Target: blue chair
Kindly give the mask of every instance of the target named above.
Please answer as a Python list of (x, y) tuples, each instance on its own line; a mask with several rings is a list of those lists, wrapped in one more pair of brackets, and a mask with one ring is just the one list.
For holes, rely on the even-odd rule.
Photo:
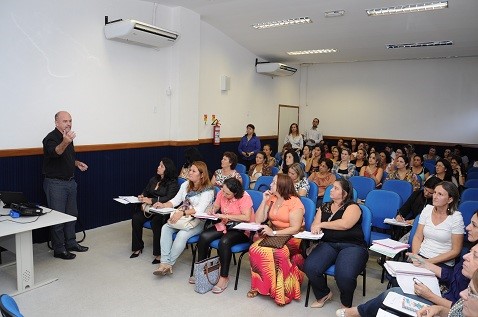
[(467, 180), (474, 179), (478, 179), (478, 172), (469, 172), (466, 177)]
[(478, 188), (478, 179), (469, 179), (471, 180), (467, 180), (464, 185), (465, 188)]
[(307, 195), (307, 197), (311, 199), (315, 204), (317, 204), (318, 192), (318, 187), (316, 183), (311, 181), (309, 181), (309, 191)]
[(270, 184), (271, 184), (273, 180), (273, 176), (260, 176), (256, 181), (254, 188), (254, 190), (262, 192), (266, 192), (265, 191), (270, 189)]
[[(240, 243), (232, 246), (231, 251), (234, 255), (234, 257), (236, 253), (241, 253), (238, 260), (237, 264), (236, 277), (235, 281), (234, 290), (237, 290), (237, 288), (240, 272), (242, 259), (244, 255), (248, 252), (251, 242), (246, 242), (244, 243)], [(257, 211), (261, 203), (263, 198), (262, 193), (254, 190), (245, 190), (251, 197), (253, 204), (254, 213)], [(216, 239), (210, 243), (210, 248), (218, 250), (219, 246), (220, 239)], [(235, 262), (235, 256), (234, 259)]]
[[(330, 185), (326, 187), (323, 198), (323, 203), (330, 202), (331, 200), (330, 195), (330, 191), (332, 187), (332, 185)], [(357, 202), (358, 196), (357, 190), (354, 187), (353, 190), (353, 199), (356, 203)]]
[(434, 160), (425, 160), (423, 164), (423, 166), (429, 170), (430, 174), (431, 175), (436, 173), (436, 167), (435, 169), (436, 161)]
[(382, 190), (386, 190), (394, 192), (398, 194), (401, 198), (400, 208), (404, 203), (405, 203), (413, 192), (413, 185), (410, 183), (406, 181), (402, 180), (397, 180), (393, 179), (391, 180), (387, 180), (383, 183), (382, 188)]
[(238, 173), (241, 175), (242, 181), (242, 185), (244, 189), (244, 190), (249, 189), (250, 185), (250, 178), (248, 174), (244, 173), (240, 172), (242, 173)]
[(311, 230), (311, 226), (313, 222), (314, 218), (316, 214), (316, 203), (311, 199), (307, 197), (300, 197), (301, 201), (304, 206), (305, 211), (304, 216), (305, 229), (306, 231), (310, 231)]
[(469, 224), (470, 224), (472, 216), (473, 216), (478, 209), (478, 201), (464, 201), (466, 202), (461, 202), (458, 208), (458, 209), (461, 213), (463, 218), (465, 227)]
[(472, 166), (468, 168), (467, 173), (478, 172), (478, 167), (474, 167)]
[(274, 167), (271, 168), (272, 174), (272, 176), (274, 176), (278, 174), (279, 170), (279, 168), (274, 166)]
[(179, 177), (178, 179), (178, 183), (180, 187), (184, 182), (189, 181), (187, 179)]
[(246, 166), (244, 164), (238, 163), (237, 162), (235, 169), (237, 172), (242, 173), (247, 173)]
[(20, 311), (18, 306), (15, 301), (12, 297), (6, 294), (2, 294), (1, 296), (0, 294), (0, 307), (1, 315), (7, 317), (23, 317), (23, 316)]
[(460, 202), (462, 203), (466, 201), (478, 201), (478, 188), (466, 188), (462, 193), (460, 198)]
[[(371, 241), (372, 214), (369, 208), (364, 205), (359, 205), (362, 212), (362, 221), (361, 225), (367, 247), (370, 245)], [(366, 269), (365, 267), (361, 274), (363, 278), (363, 287), (362, 291), (364, 296), (366, 296)], [(332, 265), (323, 273), (327, 276), (335, 276), (335, 265)], [(305, 307), (307, 307), (310, 293), (310, 289), (311, 285), (309, 280), (308, 284), (305, 303)]]
[(383, 184), (388, 176), (388, 174), (384, 169), (381, 182)]
[(368, 194), (366, 198), (365, 205), (369, 208), (372, 213), (372, 226), (386, 232), (386, 233), (380, 232), (372, 231), (372, 241), (375, 240), (389, 238), (392, 236), (387, 233), (390, 229), (390, 225), (382, 223), (385, 218), (394, 218), (396, 215), (401, 205), (401, 198), (397, 193), (385, 190), (373, 190)]
[(374, 180), (372, 178), (361, 176), (354, 176), (349, 179), (352, 184), (353, 188), (357, 190), (357, 195), (358, 199), (364, 200), (369, 192), (375, 189), (376, 185)]
[(214, 196), (216, 199), (217, 195), (221, 189), (219, 186), (214, 186)]

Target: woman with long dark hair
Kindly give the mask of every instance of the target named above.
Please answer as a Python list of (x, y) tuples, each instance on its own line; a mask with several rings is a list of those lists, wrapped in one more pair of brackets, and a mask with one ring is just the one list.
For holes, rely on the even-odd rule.
[(240, 160), (240, 162), (246, 166), (246, 171), (248, 171), (251, 164), (254, 162), (256, 154), (261, 150), (261, 143), (255, 132), (255, 126), (252, 124), (248, 124), (246, 128), (246, 133), (241, 139), (238, 147), (238, 151)]

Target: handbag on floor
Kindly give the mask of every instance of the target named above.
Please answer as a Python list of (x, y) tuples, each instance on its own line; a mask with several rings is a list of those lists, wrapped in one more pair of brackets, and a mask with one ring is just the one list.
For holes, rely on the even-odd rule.
[(195, 291), (201, 294), (211, 291), (215, 284), (219, 281), (220, 275), (220, 264), (219, 257), (215, 256), (195, 263), (194, 266), (194, 275), (196, 279), (195, 284)]

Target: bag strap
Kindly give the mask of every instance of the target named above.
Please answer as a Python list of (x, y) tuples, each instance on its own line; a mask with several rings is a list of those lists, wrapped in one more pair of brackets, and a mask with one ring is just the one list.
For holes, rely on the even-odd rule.
[(219, 261), (215, 264), (211, 262), (210, 263), (206, 262), (204, 268), (204, 272), (208, 281), (211, 285), (215, 285), (219, 281), (220, 275), (219, 273), (215, 282), (211, 282), (209, 275), (210, 272), (221, 269), (220, 268), (220, 263)]

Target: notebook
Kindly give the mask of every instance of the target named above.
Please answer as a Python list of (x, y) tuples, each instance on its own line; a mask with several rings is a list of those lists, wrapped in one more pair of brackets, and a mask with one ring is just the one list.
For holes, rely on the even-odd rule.
[(28, 201), (22, 192), (1, 191), (0, 192), (0, 199), (4, 204), (3, 208), (11, 208), (11, 203), (28, 203)]

